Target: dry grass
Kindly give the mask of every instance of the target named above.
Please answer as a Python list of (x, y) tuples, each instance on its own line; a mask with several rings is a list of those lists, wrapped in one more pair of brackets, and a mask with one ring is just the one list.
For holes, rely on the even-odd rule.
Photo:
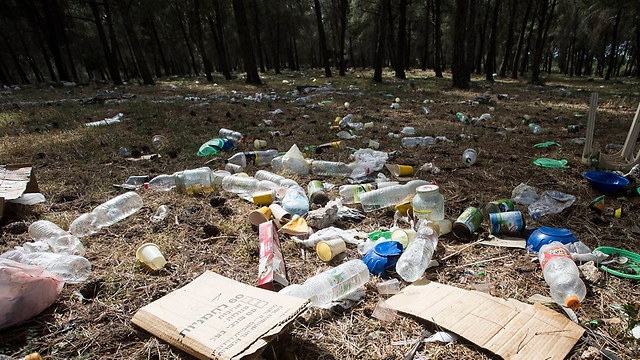
[[(518, 81), (496, 82), (490, 92), (511, 94), (511, 100), (498, 102), (491, 121), (477, 127), (453, 121), (457, 110), (476, 117), (488, 110), (486, 105), (460, 105), (460, 101), (471, 99), (477, 93), (450, 89), (450, 79), (434, 79), (432, 73), (410, 72), (413, 86), (388, 78), (384, 85), (370, 83), (371, 74), (359, 71), (333, 80), (337, 92), (312, 97), (314, 102), (332, 100), (315, 111), (297, 103), (285, 92), (322, 77), (318, 71), (266, 77), (267, 85), (257, 88), (217, 79), (217, 85), (191, 79), (171, 79), (153, 87), (131, 85), (110, 91), (136, 94), (136, 98), (83, 105), (57, 100), (87, 98), (105, 90), (105, 86), (90, 85), (69, 89), (27, 88), (0, 95), (0, 157), (3, 162), (33, 162), (46, 203), (32, 207), (10, 206), (0, 228), (12, 222), (47, 219), (65, 227), (78, 216), (121, 192), (111, 186), (123, 182), (130, 175), (158, 175), (201, 166), (207, 160), (194, 155), (201, 144), (216, 135), (220, 126), (242, 130), (249, 139), (262, 138), (283, 152), (296, 142), (301, 148), (335, 140), (335, 133), (326, 131), (328, 122), (346, 113), (341, 104), (349, 100), (351, 112), (377, 125), (361, 139), (347, 141), (350, 148), (366, 147), (367, 138), (379, 139), (382, 151), (398, 150), (400, 141), (386, 136), (411, 124), (422, 135), (443, 135), (455, 141), (424, 149), (406, 150), (398, 162), (416, 166), (432, 161), (443, 170), (439, 175), (419, 174), (420, 178), (437, 181), (446, 200), (447, 217), (456, 218), (466, 207), (509, 196), (513, 187), (524, 181), (543, 190), (555, 189), (576, 195), (577, 203), (560, 214), (544, 217), (537, 225), (567, 227), (591, 247), (606, 245), (640, 252), (638, 237), (631, 232), (631, 225), (638, 222), (639, 198), (628, 197), (610, 198), (611, 205), (624, 207), (623, 220), (592, 213), (586, 206), (597, 195), (582, 178), (581, 147), (569, 144), (568, 140), (585, 134), (568, 134), (564, 127), (587, 120), (574, 117), (574, 113), (587, 114), (589, 91), (601, 93), (596, 134), (601, 144), (623, 143), (640, 96), (638, 82), (587, 82), (585, 78), (551, 78), (548, 84), (566, 86), (575, 96), (561, 99)], [(204, 196), (141, 192), (145, 205), (137, 214), (84, 240), (93, 269), (91, 279), (105, 280), (96, 298), (84, 301), (76, 294), (81, 285), (66, 285), (57, 303), (31, 321), (0, 333), (0, 353), (21, 354), (37, 350), (47, 359), (132, 358), (157, 359), (190, 357), (132, 325), (130, 319), (138, 308), (186, 284), (207, 269), (248, 284), (256, 284), (258, 260), (257, 233), (245, 219), (253, 206), (224, 192)], [(410, 346), (392, 346), (391, 341), (417, 338), (425, 325), (402, 315), (389, 324), (370, 317), (380, 296), (375, 290), (376, 279), (366, 286), (366, 297), (350, 310), (311, 310), (266, 349), (264, 358), (305, 359), (400, 359)], [(441, 239), (435, 258), (449, 257), (442, 266), (426, 271), (429, 279), (469, 289), (475, 284), (491, 284), (495, 296), (525, 301), (530, 295), (549, 293), (538, 264), (523, 250), (470, 246), (449, 235)], [(613, 306), (640, 301), (636, 282), (606, 275), (601, 283), (590, 286), (583, 307), (577, 312), (580, 322), (599, 320), (598, 341), (625, 358), (640, 358), (639, 346), (625, 334), (628, 319)], [(298, 283), (334, 264), (322, 264), (315, 255), (284, 239), (282, 244), (291, 282)], [(431, 359), (485, 359), (492, 355), (463, 340), (450, 344), (428, 344), (420, 350)], [(151, 273), (135, 263), (135, 248), (146, 241), (159, 244), (170, 264), (166, 271)], [(147, 151), (154, 133), (168, 136), (171, 146), (155, 161), (128, 162), (117, 155), (121, 146)], [(281, 98), (275, 101), (254, 102), (207, 99), (207, 95), (230, 95), (233, 90), (250, 95), (275, 91)], [(361, 224), (341, 224), (369, 232), (391, 224), (392, 212), (371, 213)], [(532, 161), (540, 156), (569, 160), (570, 169), (544, 169), (533, 166)], [(109, 127), (87, 128), (81, 124), (113, 116), (122, 111), (129, 120)], [(7, 250), (28, 240), (27, 234), (1, 233), (0, 250)], [(209, 205), (208, 196), (225, 195), (234, 214), (227, 217)], [(479, 162), (469, 169), (460, 164), (460, 153), (469, 146), (479, 150)], [(313, 158), (348, 161), (348, 152), (331, 149)], [(148, 221), (162, 203), (170, 206), (169, 216), (160, 224)], [(522, 118), (525, 113), (544, 128), (543, 135), (532, 136)], [(464, 274), (479, 267), (465, 264), (494, 258), (498, 260), (483, 263), (485, 275)], [(545, 141), (559, 141), (561, 148), (531, 149), (533, 144)], [(390, 110), (387, 92), (402, 99), (400, 110)], [(423, 99), (434, 99), (429, 117), (422, 114)], [(213, 224), (221, 233), (209, 238), (202, 227)], [(587, 346), (579, 343), (569, 357), (578, 359)], [(268, 131), (278, 129), (286, 136), (272, 139)], [(516, 128), (504, 137), (495, 133), (506, 128)], [(476, 135), (473, 140), (460, 140), (460, 133)], [(184, 101), (183, 96), (200, 96), (202, 101)], [(273, 119), (272, 127), (262, 127), (262, 119)], [(286, 112), (282, 115), (268, 114), (279, 107)], [(354, 249), (348, 249), (349, 259), (359, 256)], [(295, 180), (305, 183), (312, 178), (306, 176)], [(340, 178), (329, 181), (341, 185)], [(240, 149), (251, 149), (249, 142)]]

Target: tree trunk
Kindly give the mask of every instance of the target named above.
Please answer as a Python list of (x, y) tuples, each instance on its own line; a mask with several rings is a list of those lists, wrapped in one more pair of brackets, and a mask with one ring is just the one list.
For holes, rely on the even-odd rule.
[(476, 24), (475, 19), (477, 15), (477, 6), (476, 8), (477, 0), (471, 0), (469, 3), (469, 16), (467, 24), (466, 35), (466, 60), (465, 74), (467, 83), (471, 81), (471, 73), (473, 70), (474, 64), (477, 33), (475, 28)]
[(467, 72), (466, 65), (467, 58), (465, 52), (465, 40), (467, 33), (466, 24), (468, 1), (470, 0), (456, 0), (456, 11), (454, 29), (454, 43), (452, 63), (453, 86), (462, 89), (468, 88)]
[(511, 74), (511, 78), (517, 79), (518, 67), (519, 60), (523, 46), (526, 32), (526, 27), (531, 10), (533, 0), (528, 0), (524, 18), (523, 19), (520, 32), (519, 38), (515, 55), (512, 63), (511, 70), (512, 70)]
[[(540, 16), (538, 24), (538, 31), (535, 48), (534, 50), (532, 64), (532, 75), (531, 82), (534, 84), (542, 84), (540, 78), (540, 63), (544, 44), (543, 43), (544, 26), (547, 10), (548, 4), (548, 0), (541, 0), (541, 4), (539, 12)], [(574, 51), (575, 45), (575, 40), (572, 48), (572, 52)]]
[(397, 39), (394, 32), (395, 27), (394, 26), (394, 17), (392, 11), (393, 11), (392, 6), (392, 0), (388, 0), (388, 8), (387, 17), (388, 23), (387, 34), (388, 32), (387, 40), (388, 58), (390, 62), (391, 67), (395, 69), (395, 61), (396, 49), (395, 47)]
[(617, 12), (613, 29), (613, 35), (610, 55), (609, 58), (609, 64), (605, 78), (605, 80), (609, 80), (611, 76), (612, 72), (614, 68), (617, 51), (618, 44), (617, 42), (618, 28), (620, 21), (622, 9), (622, 6), (619, 6)]
[(322, 15), (319, 0), (314, 0), (314, 4), (317, 22), (318, 28), (319, 37), (320, 49), (323, 65), (325, 69), (325, 77), (332, 77), (331, 71), (330, 67), (329, 56), (327, 49), (324, 28), (322, 21)]
[[(339, 53), (339, 76), (346, 76), (346, 65), (344, 53), (346, 35), (347, 23), (347, 17), (349, 9), (349, 5), (348, 0), (339, 0), (340, 8), (340, 26)], [(407, 0), (400, 0), (405, 1)]]
[(154, 85), (155, 83), (146, 63), (141, 46), (134, 28), (133, 22), (130, 16), (126, 0), (116, 0), (116, 4), (123, 20), (123, 24), (126, 30), (134, 52), (135, 60), (145, 85)]
[(442, 69), (442, 62), (441, 27), (441, 0), (435, 0), (435, 45), (436, 49), (435, 68), (436, 77), (443, 78)]
[(490, 43), (489, 51), (487, 57), (485, 65), (486, 76), (486, 80), (492, 82), (494, 81), (493, 74), (495, 70), (495, 62), (497, 42), (497, 24), (501, 0), (496, 0), (493, 8), (492, 25)]
[(406, 53), (406, 57), (404, 62), (405, 68), (405, 70), (410, 70), (412, 64), (411, 57), (411, 46), (412, 30), (411, 26), (412, 22), (410, 18), (407, 24), (407, 40)]
[[(535, 11), (532, 17), (529, 29), (528, 37), (527, 42), (523, 56), (522, 61), (520, 68), (520, 74), (522, 77), (527, 70), (529, 59), (529, 52), (533, 33), (533, 29), (536, 18), (539, 15)], [(547, 0), (543, 0), (541, 1), (545, 1)]]
[(511, 54), (513, 39), (513, 33), (518, 5), (518, 0), (511, 0), (509, 5), (511, 5), (507, 37), (507, 41), (505, 47), (505, 53), (501, 67), (500, 72), (500, 77), (506, 77), (506, 72), (510, 66), (510, 61), (513, 59)]
[(5, 45), (5, 47), (8, 51), (11, 57), (14, 62), (16, 70), (17, 70), (21, 80), (22, 84), (30, 84), (30, 82), (26, 74), (26, 73), (20, 63), (20, 62), (11, 45), (4, 35), (5, 34), (0, 34)]
[(155, 26), (155, 23), (153, 19), (153, 15), (150, 18), (150, 24), (158, 50), (160, 55), (164, 70), (165, 70), (165, 75), (170, 76), (171, 72), (167, 62), (157, 30)]
[[(195, 76), (199, 76), (199, 67), (196, 61), (193, 49), (189, 40), (189, 37), (185, 27), (182, 14), (182, 10), (178, 6), (177, 0), (174, 4), (176, 13), (178, 17), (178, 20), (182, 34), (188, 50), (190, 56), (192, 68)], [(120, 1), (122, 0), (117, 0)]]
[(254, 12), (254, 20), (253, 22), (254, 26), (254, 30), (256, 37), (257, 41), (257, 45), (258, 59), (260, 68), (260, 72), (265, 73), (264, 61), (263, 57), (262, 48), (261, 34), (260, 21), (260, 15), (259, 8), (257, 4), (256, 0), (252, 0), (252, 5)]
[[(387, 0), (379, 0), (378, 33), (378, 37), (376, 50), (374, 62), (374, 82), (382, 83), (382, 74), (383, 66), (385, 55), (385, 45), (387, 33), (387, 22), (386, 15), (388, 11), (389, 4)], [(315, 0), (316, 2), (319, 0)]]
[(116, 85), (121, 85), (122, 83), (117, 65), (117, 60), (109, 47), (108, 41), (106, 36), (102, 22), (102, 19), (96, 0), (89, 0), (89, 5), (91, 9), (98, 34), (103, 50), (105, 57), (110, 76), (115, 86)]
[(204, 40), (204, 35), (202, 27), (200, 12), (200, 7), (199, 0), (194, 0), (196, 29), (197, 37), (198, 49), (201, 55), (202, 61), (204, 65), (204, 70), (206, 78), (208, 82), (213, 82), (212, 72), (211, 65), (210, 61), (207, 55)]
[[(50, 2), (47, 0), (39, 0), (43, 8), (44, 18), (44, 22), (42, 30), (53, 57), (60, 81), (71, 81), (70, 77), (60, 51), (60, 43), (56, 31), (55, 20), (53, 17), (52, 12), (49, 6)], [(36, 21), (43, 22), (37, 19)], [(33, 11), (37, 11), (34, 8)]]
[(37, 35), (36, 35), (38, 43), (47, 67), (50, 77), (51, 81), (57, 81), (57, 78), (55, 73), (51, 62), (46, 48), (44, 43), (41, 38)]
[(356, 68), (355, 60), (352, 43), (352, 36), (350, 31), (349, 38), (349, 54), (351, 67), (354, 69)]
[(239, 38), (242, 45), (242, 56), (247, 78), (246, 81), (247, 84), (261, 85), (262, 83), (257, 71), (253, 49), (250, 32), (243, 0), (233, 0), (233, 7)]
[(482, 61), (484, 56), (485, 48), (485, 41), (488, 24), (489, 14), (491, 8), (490, 5), (491, 5), (490, 0), (488, 0), (486, 5), (484, 21), (483, 25), (478, 24), (481, 26), (479, 33), (480, 33), (480, 42), (477, 54), (476, 55), (476, 74), (481, 74), (482, 66)]
[(395, 60), (395, 77), (401, 79), (406, 79), (405, 71), (405, 55), (406, 33), (406, 20), (407, 4), (407, 0), (399, 0), (399, 15), (398, 32), (396, 53)]
[(226, 16), (223, 17), (222, 9), (220, 7), (219, 0), (214, 0), (213, 2), (215, 13), (216, 22), (214, 27), (213, 19), (209, 15), (209, 23), (218, 56), (218, 60), (220, 64), (221, 70), (226, 80), (231, 80), (232, 78), (228, 61), (227, 60), (226, 50), (224, 40), (225, 38), (223, 32), (223, 18), (226, 18)]
[(430, 0), (427, 0), (425, 10), (425, 28), (424, 45), (423, 54), (422, 69), (424, 72), (428, 68), (430, 56), (429, 51), (429, 35), (430, 25), (429, 27), (430, 21)]
[(36, 79), (37, 83), (39, 83), (43, 82), (43, 78), (41, 73), (36, 63), (30, 53), (29, 49), (25, 40), (25, 36), (24, 35), (20, 37), (20, 39), (24, 49), (27, 61), (33, 72)]

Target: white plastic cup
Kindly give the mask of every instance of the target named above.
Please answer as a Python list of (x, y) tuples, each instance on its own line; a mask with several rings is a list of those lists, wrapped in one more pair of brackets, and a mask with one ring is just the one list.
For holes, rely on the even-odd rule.
[(160, 251), (157, 245), (150, 243), (146, 243), (141, 245), (136, 252), (136, 258), (141, 262), (146, 265), (153, 270), (159, 270), (163, 269), (166, 263), (166, 260)]
[(406, 249), (408, 245), (414, 238), (416, 234), (415, 230), (411, 229), (398, 229), (400, 230), (396, 230), (392, 233), (391, 240), (400, 242), (403, 246), (404, 249)]
[(269, 207), (273, 216), (277, 221), (279, 225), (283, 225), (287, 223), (292, 220), (292, 215), (281, 206), (277, 204), (273, 204), (269, 205)]
[(364, 129), (366, 129), (373, 128), (374, 126), (374, 122), (366, 122), (368, 123), (364, 123)]
[(267, 144), (266, 140), (257, 139), (255, 140), (254, 141), (254, 147), (257, 149), (261, 149), (266, 147), (267, 145)]
[(316, 251), (319, 257), (322, 261), (327, 262), (331, 261), (333, 258), (346, 250), (346, 245), (345, 241), (341, 238), (332, 239), (321, 241), (316, 245)]
[(213, 172), (213, 177), (212, 175), (214, 185), (222, 185), (222, 180), (223, 182), (224, 177), (230, 176), (232, 174), (228, 171), (224, 170), (217, 170)]

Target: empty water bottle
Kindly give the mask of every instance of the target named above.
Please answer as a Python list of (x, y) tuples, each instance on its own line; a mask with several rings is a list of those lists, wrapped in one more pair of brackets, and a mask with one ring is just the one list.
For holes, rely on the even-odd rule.
[(380, 182), (378, 183), (374, 183), (355, 185), (344, 185), (340, 186), (339, 191), (340, 196), (342, 199), (343, 204), (347, 204), (360, 203), (360, 197), (363, 193), (398, 184), (398, 182)]
[(170, 191), (176, 187), (176, 179), (175, 174), (173, 175), (162, 174), (153, 178), (149, 182), (144, 184), (145, 189), (155, 190), (162, 191)]
[(35, 222), (31, 224), (28, 230), (28, 234), (33, 240), (38, 241), (45, 241), (52, 238), (56, 238), (62, 236), (70, 234), (65, 231), (55, 224), (49, 221), (44, 220), (40, 220)]
[(346, 164), (342, 162), (337, 162), (323, 161), (317, 160), (312, 162), (311, 167), (312, 174), (316, 175), (325, 176), (332, 176), (347, 177), (351, 175), (353, 169)]
[(154, 216), (152, 216), (151, 221), (154, 222), (159, 222), (165, 219), (168, 214), (169, 208), (165, 205), (161, 205), (157, 210)]
[(265, 180), (270, 181), (274, 183), (279, 186), (286, 187), (295, 185), (299, 185), (293, 180), (289, 179), (277, 174), (275, 174), (265, 170), (260, 170), (255, 173), (255, 178), (259, 180)]
[(399, 258), (396, 267), (396, 271), (406, 282), (413, 282), (420, 278), (428, 266), (438, 242), (438, 233), (432, 227), (426, 226), (426, 221), (422, 220), (418, 222), (418, 230), (413, 240)]
[(245, 137), (239, 132), (223, 128), (219, 130), (219, 137), (229, 139), (235, 141), (245, 141)]
[(195, 169), (185, 170), (174, 174), (176, 187), (180, 191), (190, 194), (199, 193), (210, 193), (213, 189), (214, 185), (213, 180), (213, 173), (211, 169), (207, 167), (204, 167)]
[(477, 158), (477, 152), (473, 149), (469, 148), (464, 151), (462, 155), (462, 163), (467, 166), (471, 166), (472, 165), (476, 162)]
[(429, 184), (429, 182), (422, 180), (412, 180), (403, 185), (395, 185), (364, 193), (360, 197), (363, 208), (364, 211), (368, 212), (397, 204), (406, 198), (410, 195), (415, 194), (417, 187)]
[(342, 299), (355, 291), (369, 281), (369, 271), (365, 263), (358, 259), (355, 259), (323, 272), (306, 280), (303, 285), (291, 285), (280, 291), (281, 294), (310, 299), (313, 306), (320, 306), (327, 305), (334, 301)]
[(421, 138), (419, 137), (406, 137), (401, 140), (401, 142), (403, 147), (412, 148), (417, 146), (421, 144)]
[(83, 214), (72, 223), (70, 227), (70, 232), (79, 237), (86, 236), (97, 232), (103, 227), (109, 226), (116, 223), (138, 211), (143, 205), (142, 199), (136, 192), (127, 192), (112, 199), (96, 207), (91, 213)]
[(459, 112), (457, 113), (456, 114), (456, 118), (460, 121), (464, 123), (469, 123), (469, 118), (467, 116), (460, 112)]
[(278, 155), (278, 151), (274, 149), (270, 149), (272, 150), (260, 151), (247, 152), (241, 153), (237, 153), (225, 161), (227, 163), (235, 164), (240, 166), (244, 168), (247, 164), (252, 163), (257, 166), (265, 165), (269, 165), (272, 159), (276, 158)]
[(89, 261), (82, 256), (44, 252), (28, 253), (23, 253), (16, 250), (12, 250), (0, 255), (0, 257), (12, 260), (24, 264), (37, 266), (53, 273), (58, 274), (66, 283), (79, 283), (85, 280), (89, 277), (91, 270), (91, 265)]
[(285, 195), (282, 201), (282, 207), (288, 212), (293, 215), (298, 215), (302, 217), (306, 215), (309, 211), (309, 201), (306, 195), (305, 190), (298, 186), (291, 186), (286, 190)]
[(222, 188), (226, 191), (234, 193), (253, 193), (257, 191), (258, 185), (260, 181), (254, 178), (244, 176), (232, 175), (224, 178), (222, 182)]
[(572, 259), (569, 251), (564, 244), (555, 241), (541, 247), (539, 253), (539, 259), (543, 270), (544, 278), (550, 287), (550, 293), (552, 297), (559, 305), (574, 309), (579, 308), (586, 295), (586, 288), (579, 276), (579, 271), (576, 265)]
[(533, 123), (532, 123), (530, 124), (529, 125), (530, 131), (534, 134), (540, 134), (542, 132), (542, 128), (540, 126)]
[(83, 256), (86, 251), (83, 245), (78, 238), (69, 232), (65, 231), (52, 222), (41, 220), (33, 223), (29, 228), (28, 233), (31, 238), (36, 241), (43, 242), (49, 245), (50, 252)]

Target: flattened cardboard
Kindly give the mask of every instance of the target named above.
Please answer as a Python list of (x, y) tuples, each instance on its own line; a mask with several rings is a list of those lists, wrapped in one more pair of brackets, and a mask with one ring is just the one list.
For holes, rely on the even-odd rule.
[(291, 297), (237, 282), (215, 273), (207, 271), (187, 285), (145, 306), (136, 312), (132, 320), (133, 323), (161, 339), (201, 359), (244, 359), (257, 357), (272, 338), (280, 332), (309, 306), (308, 300)]
[(0, 218), (2, 217), (4, 209), (5, 200), (13, 200), (18, 198), (25, 193), (38, 193), (40, 192), (32, 165), (28, 164), (9, 164), (7, 165), (0, 165)]
[(506, 236), (499, 238), (493, 235), (489, 235), (489, 240), (481, 241), (477, 243), (484, 245), (500, 247), (515, 248), (526, 249), (526, 244), (527, 240), (525, 239), (513, 237)]
[(539, 304), (529, 305), (513, 299), (502, 299), (476, 291), (469, 291), (422, 279), (405, 288), (399, 293), (387, 300), (387, 304), (398, 311), (416, 316), (434, 323), (506, 359), (538, 360), (549, 359), (561, 360), (566, 356), (583, 334), (584, 329), (562, 315)]

